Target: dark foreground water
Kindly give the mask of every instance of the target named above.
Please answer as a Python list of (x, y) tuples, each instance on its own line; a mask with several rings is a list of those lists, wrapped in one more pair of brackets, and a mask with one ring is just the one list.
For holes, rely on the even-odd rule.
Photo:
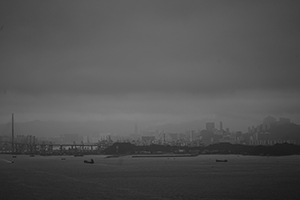
[[(175, 158), (133, 158), (129, 156), (116, 158), (107, 158), (103, 156), (67, 157), (63, 160), (58, 156), (45, 157), (39, 156), (34, 157), (20, 156), (13, 158), (9, 155), (0, 155), (0, 200), (13, 199), (28, 199), (32, 200), (49, 199), (57, 200), (96, 199), (102, 200), (107, 199), (126, 199), (130, 200), (145, 199), (267, 199), (300, 199), (300, 156), (270, 157), (243, 156), (231, 155), (201, 155), (197, 157)], [(84, 159), (94, 158), (95, 164), (83, 164)], [(216, 162), (215, 159), (227, 159), (228, 163)], [(15, 159), (13, 164), (8, 161)]]

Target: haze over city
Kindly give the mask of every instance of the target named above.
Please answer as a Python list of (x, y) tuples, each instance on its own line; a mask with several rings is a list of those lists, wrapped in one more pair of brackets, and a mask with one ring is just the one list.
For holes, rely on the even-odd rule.
[(293, 122), (300, 124), (300, 85), (299, 72), (300, 50), (299, 1), (179, 1), (173, 0), (157, 1), (17, 1), (1, 0), (0, 5), (0, 123), (6, 123), (14, 112), (17, 122), (44, 121), (74, 122), (82, 124), (83, 129), (92, 122), (104, 120), (122, 128), (125, 121), (132, 125), (127, 129), (133, 130), (135, 122), (143, 128), (170, 123), (181, 123), (200, 120), (218, 122), (222, 120), (225, 126), (235, 130), (246, 130), (248, 126), (257, 125), (265, 116), (288, 117)]

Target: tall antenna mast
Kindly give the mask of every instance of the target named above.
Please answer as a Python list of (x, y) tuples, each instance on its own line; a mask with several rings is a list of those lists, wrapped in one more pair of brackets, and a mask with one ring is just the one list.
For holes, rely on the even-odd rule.
[(14, 153), (14, 115), (12, 112), (12, 153)]

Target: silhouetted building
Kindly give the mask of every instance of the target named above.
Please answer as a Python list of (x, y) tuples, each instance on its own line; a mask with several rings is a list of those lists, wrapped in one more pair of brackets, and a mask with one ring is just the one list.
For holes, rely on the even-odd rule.
[(193, 131), (195, 130), (191, 131), (192, 139), (192, 141), (196, 140), (200, 140), (201, 138), (200, 131)]

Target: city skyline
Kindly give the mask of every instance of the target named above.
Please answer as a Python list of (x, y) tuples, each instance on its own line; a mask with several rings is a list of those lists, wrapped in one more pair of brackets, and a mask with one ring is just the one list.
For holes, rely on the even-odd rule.
[(129, 121), (125, 122), (123, 121), (119, 121), (119, 126), (116, 127), (115, 121), (97, 121), (79, 122), (39, 121), (39, 120), (21, 123), (19, 122), (12, 124), (12, 118), (6, 123), (0, 125), (0, 136), (6, 136), (11, 135), (13, 126), (17, 135), (34, 135), (42, 137), (60, 136), (65, 134), (82, 135), (89, 136), (108, 135), (131, 136), (135, 137), (139, 135), (145, 135), (155, 133), (171, 133), (169, 134), (177, 133), (179, 134), (191, 131), (195, 132), (208, 131), (218, 134), (229, 133), (235, 134), (236, 133), (250, 133), (264, 131), (268, 131), (272, 126), (277, 125), (289, 124), (299, 126), (288, 118), (284, 117), (276, 118), (272, 116), (267, 116), (256, 124), (250, 124), (242, 129), (233, 129), (232, 127), (228, 126), (221, 121), (211, 120), (202, 120), (194, 121), (178, 124), (163, 124), (152, 126), (145, 126), (148, 124), (140, 124)]
[(224, 128), (239, 130), (258, 123), (267, 116), (290, 118), (292, 122), (300, 124), (300, 97), (299, 66), (300, 56), (299, 2), (295, 1), (115, 1), (7, 1), (0, 1), (0, 123), (5, 123), (10, 119), (11, 113), (15, 113), (17, 122), (41, 121), (82, 122), (109, 120), (116, 121), (128, 121), (139, 124), (156, 125), (172, 123), (183, 123), (196, 120), (214, 119), (223, 121)]

